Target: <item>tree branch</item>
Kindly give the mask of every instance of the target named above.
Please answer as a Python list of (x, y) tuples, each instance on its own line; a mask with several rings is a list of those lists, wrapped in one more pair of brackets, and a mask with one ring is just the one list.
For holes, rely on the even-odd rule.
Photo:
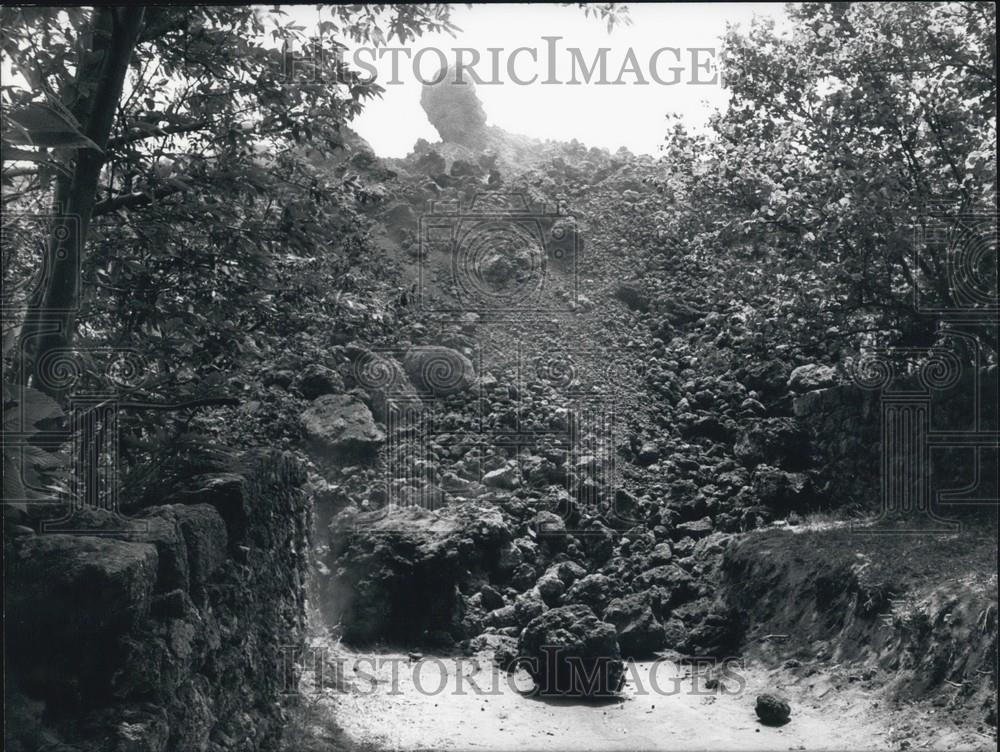
[(166, 185), (155, 188), (152, 196), (147, 193), (136, 192), (118, 196), (96, 203), (93, 210), (93, 216), (98, 216), (114, 212), (120, 209), (131, 209), (147, 205), (166, 197), (184, 191), (179, 187)]
[(114, 149), (132, 143), (151, 138), (188, 133), (203, 129), (212, 124), (211, 120), (206, 118), (198, 121), (159, 128), (154, 131), (131, 133), (109, 139), (107, 148)]

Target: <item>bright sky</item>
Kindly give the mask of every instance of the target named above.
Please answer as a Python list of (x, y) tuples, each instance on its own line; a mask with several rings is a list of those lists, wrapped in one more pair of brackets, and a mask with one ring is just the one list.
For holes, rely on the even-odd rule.
[[(486, 81), (492, 78), (491, 48), (504, 48), (499, 57), (500, 85), (479, 85), (477, 89), (490, 123), (518, 134), (563, 140), (578, 139), (587, 145), (616, 149), (622, 145), (637, 153), (655, 153), (665, 134), (667, 113), (680, 113), (691, 126), (702, 125), (713, 108), (724, 105), (726, 95), (719, 85), (690, 85), (691, 78), (711, 79), (715, 72), (704, 69), (692, 73), (690, 48), (717, 49), (727, 22), (746, 24), (755, 14), (783, 18), (783, 5), (775, 3), (660, 3), (630, 5), (633, 25), (618, 27), (609, 35), (604, 24), (577, 8), (546, 4), (497, 4), (454, 7), (452, 21), (463, 30), (453, 38), (446, 34), (427, 35), (411, 45), (414, 52), (427, 47), (440, 48), (453, 62), (455, 46), (477, 49), (482, 58), (476, 69)], [(439, 140), (419, 105), (421, 84), (413, 71), (413, 62), (400, 55), (398, 65), (400, 85), (387, 85), (383, 99), (370, 102), (353, 127), (384, 157), (405, 156), (418, 138)], [(568, 81), (573, 75), (570, 47), (579, 48), (582, 59), (589, 68), (601, 47), (609, 47), (607, 81), (616, 80), (631, 47), (647, 85), (636, 85), (637, 74), (626, 71), (623, 85), (598, 85), (596, 73), (590, 82), (577, 85), (543, 85), (548, 72), (547, 36), (559, 36), (555, 61), (556, 80)], [(519, 47), (538, 49), (538, 63), (532, 62), (530, 53), (522, 52), (515, 58), (515, 74), (525, 80), (538, 73), (538, 81), (527, 85), (513, 84), (506, 70), (510, 54)], [(684, 67), (676, 85), (657, 84), (650, 75), (650, 58), (656, 50), (666, 47), (680, 50), (680, 63), (671, 51), (660, 54), (655, 68), (661, 80), (672, 81), (671, 67)], [(439, 65), (437, 53), (429, 51), (420, 56), (422, 78), (432, 78)], [(308, 26), (315, 22), (315, 10), (308, 6), (285, 9)], [(391, 77), (391, 59), (387, 55), (376, 65), (382, 85)], [(698, 59), (703, 63), (714, 58), (713, 52), (699, 52)]]

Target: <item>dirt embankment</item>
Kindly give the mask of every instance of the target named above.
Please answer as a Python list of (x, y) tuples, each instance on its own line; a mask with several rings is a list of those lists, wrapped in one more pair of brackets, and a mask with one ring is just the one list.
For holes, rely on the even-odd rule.
[[(995, 746), (997, 675), (997, 546), (990, 530), (945, 536), (904, 535), (845, 526), (825, 529), (773, 530), (748, 534), (727, 552), (723, 567), (723, 597), (743, 615), (745, 657), (785, 667), (800, 681), (819, 676), (829, 692), (852, 686), (879, 690), (887, 710), (897, 710), (905, 704), (937, 718), (934, 746), (977, 746), (992, 737)], [(914, 723), (911, 730), (920, 739), (920, 723)]]

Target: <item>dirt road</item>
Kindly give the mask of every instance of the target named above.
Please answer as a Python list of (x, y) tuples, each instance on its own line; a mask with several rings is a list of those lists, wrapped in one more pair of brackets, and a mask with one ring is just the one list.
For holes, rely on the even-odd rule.
[[(521, 693), (531, 685), (525, 675), (509, 677), (493, 667), (487, 655), (474, 658), (415, 657), (402, 653), (345, 653), (340, 657), (341, 681), (331, 663), (326, 665), (319, 690), (309, 678), (303, 691), (311, 694), (313, 724), (337, 723), (351, 743), (380, 749), (575, 750), (674, 750), (689, 749), (744, 750), (901, 749), (908, 748), (979, 749), (992, 741), (938, 730), (928, 734), (933, 718), (920, 719), (911, 708), (905, 714), (887, 710), (876, 695), (853, 687), (836, 689), (822, 673), (796, 680), (788, 672), (767, 670), (759, 666), (733, 666), (714, 691), (705, 688), (705, 673), (667, 661), (632, 663), (622, 700), (603, 703), (537, 699)], [(792, 702), (792, 721), (780, 728), (764, 726), (755, 719), (754, 704), (758, 692), (777, 689)]]

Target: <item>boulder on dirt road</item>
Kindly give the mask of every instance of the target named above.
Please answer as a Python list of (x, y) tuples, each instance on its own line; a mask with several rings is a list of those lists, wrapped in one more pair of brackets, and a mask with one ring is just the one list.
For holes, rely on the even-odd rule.
[(549, 610), (532, 620), (524, 629), (518, 644), (522, 667), (526, 669), (534, 681), (539, 694), (545, 696), (594, 697), (612, 696), (621, 690), (625, 679), (625, 670), (613, 626), (599, 619), (589, 607), (582, 605), (570, 605)]
[(787, 701), (775, 694), (765, 693), (757, 696), (756, 701), (755, 710), (760, 721), (766, 725), (778, 726), (787, 723), (790, 717), (790, 707)]
[(505, 671), (514, 667), (518, 654), (518, 642), (516, 638), (497, 634), (481, 634), (467, 641), (462, 645), (467, 655), (488, 654), (497, 667)]

